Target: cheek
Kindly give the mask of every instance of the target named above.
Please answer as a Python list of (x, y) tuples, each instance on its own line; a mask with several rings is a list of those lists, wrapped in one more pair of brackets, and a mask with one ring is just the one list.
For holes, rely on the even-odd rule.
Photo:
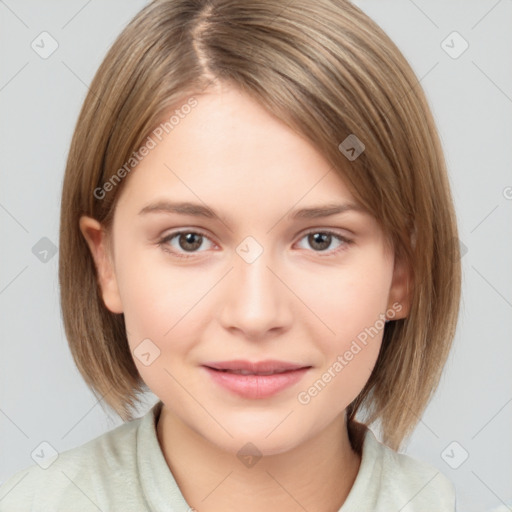
[[(307, 296), (313, 311), (318, 311), (323, 324), (322, 330), (323, 334), (322, 338), (326, 340), (325, 348), (327, 353), (338, 352), (348, 350), (352, 340), (357, 338), (364, 342), (365, 337), (376, 337), (376, 332), (382, 330), (387, 307), (391, 274), (389, 266), (378, 261), (370, 264), (354, 266), (341, 269), (338, 273), (331, 275), (329, 280), (323, 280), (324, 286), (309, 291)], [(374, 335), (368, 335), (369, 329)]]
[(118, 275), (120, 293), (124, 308), (124, 317), (128, 340), (134, 361), (142, 377), (150, 388), (159, 389), (163, 385), (167, 386), (171, 377), (167, 372), (178, 373), (184, 362), (192, 357), (194, 345), (201, 337), (201, 315), (205, 315), (203, 308), (206, 303), (200, 300), (214, 284), (214, 278), (205, 279), (204, 275), (185, 271), (169, 264), (162, 255), (157, 254), (157, 249), (140, 250), (135, 249), (124, 254), (130, 254), (130, 258), (119, 262)]
[(181, 272), (167, 261), (165, 253), (159, 248), (155, 246), (143, 246), (140, 241), (126, 240), (124, 246), (120, 248), (119, 254), (123, 254), (123, 258), (117, 264), (118, 287), (123, 305), (126, 325), (139, 334), (145, 337), (163, 338), (166, 334), (187, 312), (200, 296), (200, 290), (194, 291), (196, 287), (190, 280), (190, 275), (185, 272)]
[(316, 333), (311, 332), (312, 339), (318, 340), (317, 345), (323, 354), (321, 367), (315, 377), (314, 389), (310, 389), (313, 395), (327, 389), (320, 402), (324, 400), (346, 406), (357, 396), (371, 375), (381, 347), (391, 276), (391, 269), (387, 263), (376, 259), (361, 265), (343, 269), (323, 287), (323, 293), (317, 291), (311, 295), (311, 309), (319, 312), (322, 323)]
[(364, 387), (372, 372), (377, 358), (380, 345), (381, 337), (377, 336), (372, 343), (366, 346), (360, 343), (353, 344), (348, 351), (341, 352), (313, 376), (309, 382), (305, 382), (297, 397), (297, 401), (311, 416), (322, 418), (324, 422), (328, 422), (347, 407), (357, 397)]
[(376, 329), (363, 331), (349, 341), (343, 344), (342, 350), (338, 351), (334, 360), (329, 366), (328, 370), (329, 376), (334, 375), (333, 380), (337, 381), (336, 385), (340, 391), (347, 397), (347, 405), (357, 396), (364, 386), (372, 372), (380, 350), (382, 340), (383, 328), (379, 330)]
[(379, 317), (383, 301), (379, 294), (365, 287), (355, 287), (361, 282), (354, 278), (353, 286), (341, 289), (325, 300), (324, 310), (327, 316), (321, 318), (334, 332), (322, 327), (323, 335), (312, 335), (321, 354), (321, 363), (303, 384), (297, 396), (297, 401), (307, 414), (316, 417), (322, 417), (326, 423), (331, 420), (348, 406), (361, 392), (373, 371), (380, 350), (385, 322)]

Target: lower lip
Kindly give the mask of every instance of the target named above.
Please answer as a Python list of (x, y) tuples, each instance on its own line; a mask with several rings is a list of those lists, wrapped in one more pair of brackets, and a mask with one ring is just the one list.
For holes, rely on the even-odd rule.
[(209, 368), (204, 366), (204, 367), (214, 381), (225, 388), (242, 397), (254, 399), (270, 397), (291, 386), (300, 381), (309, 368), (304, 368), (271, 375), (246, 375), (220, 371)]

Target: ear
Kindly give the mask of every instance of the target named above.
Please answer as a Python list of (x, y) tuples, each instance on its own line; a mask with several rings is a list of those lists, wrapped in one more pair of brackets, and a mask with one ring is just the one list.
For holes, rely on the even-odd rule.
[(106, 233), (103, 227), (96, 219), (86, 216), (82, 216), (79, 221), (79, 227), (91, 251), (97, 271), (98, 281), (101, 291), (103, 300), (107, 308), (114, 313), (123, 313), (123, 308), (117, 284), (117, 280), (108, 242)]
[(411, 306), (412, 284), (412, 279), (410, 266), (407, 264), (406, 259), (399, 256), (395, 257), (393, 276), (388, 299), (388, 309), (395, 311), (395, 315), (388, 320), (395, 320), (407, 317), (409, 314)]

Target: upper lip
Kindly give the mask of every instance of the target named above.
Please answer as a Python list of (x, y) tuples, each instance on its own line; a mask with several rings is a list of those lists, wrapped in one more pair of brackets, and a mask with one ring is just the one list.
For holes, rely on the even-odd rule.
[(245, 360), (232, 360), (228, 361), (209, 362), (203, 364), (205, 366), (219, 370), (243, 370), (256, 373), (265, 372), (288, 371), (310, 367), (310, 365), (302, 365), (304, 364), (275, 360), (266, 360), (253, 362)]

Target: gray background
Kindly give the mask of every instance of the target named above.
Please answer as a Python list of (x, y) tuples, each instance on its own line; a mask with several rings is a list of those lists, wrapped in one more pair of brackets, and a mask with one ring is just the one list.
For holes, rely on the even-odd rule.
[[(354, 1), (388, 33), (409, 60), (429, 98), (444, 145), (458, 218), (463, 255), (463, 296), (455, 344), (438, 390), (404, 451), (441, 469), (456, 485), (459, 511), (512, 510), (512, 221), (512, 0), (473, 1), (421, 0), (358, 0)], [(127, 22), (148, 2), (141, 0), (88, 0), (50, 1), (0, 0), (0, 232), (2, 244), (0, 272), (1, 349), (0, 366), (0, 481), (34, 463), (30, 454), (44, 440), (60, 451), (80, 445), (122, 423), (119, 418), (108, 416), (84, 383), (71, 358), (60, 319), (57, 272), (58, 254), (51, 254), (52, 245), (58, 246), (59, 204), (64, 167), (72, 132), (89, 84), (106, 51)], [(469, 43), (469, 48), (456, 59), (447, 54), (441, 43), (455, 30)], [(44, 60), (30, 46), (46, 30), (60, 45), (53, 54)], [(455, 53), (463, 47), (452, 35), (446, 42)], [(140, 410), (141, 416), (157, 399), (150, 394)]]

